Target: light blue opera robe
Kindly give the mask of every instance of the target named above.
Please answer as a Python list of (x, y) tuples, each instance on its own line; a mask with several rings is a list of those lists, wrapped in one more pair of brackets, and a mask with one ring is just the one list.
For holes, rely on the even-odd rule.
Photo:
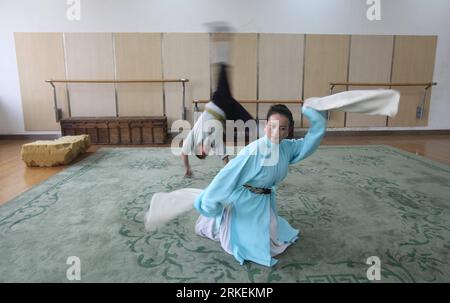
[[(318, 147), (326, 131), (326, 120), (323, 113), (310, 108), (303, 107), (302, 112), (309, 119), (311, 127), (303, 139), (284, 139), (278, 144), (273, 143), (265, 136), (248, 145), (218, 173), (210, 184), (196, 199), (194, 205), (198, 212), (205, 217), (214, 217), (220, 224), (224, 211), (224, 205), (231, 205), (231, 216), (230, 239), (233, 256), (242, 265), (245, 259), (267, 266), (273, 266), (278, 261), (271, 256), (270, 247), (270, 206), (278, 220), (277, 225), (278, 241), (285, 243), (293, 243), (298, 237), (299, 231), (291, 227), (287, 221), (278, 215), (276, 203), (276, 187), (288, 174), (288, 165), (296, 163), (312, 154)], [(261, 165), (268, 159), (270, 148), (275, 148), (279, 145), (278, 154), (279, 160), (276, 165), (268, 166)], [(244, 183), (260, 188), (271, 188), (273, 192), (269, 195), (256, 194), (243, 187)]]

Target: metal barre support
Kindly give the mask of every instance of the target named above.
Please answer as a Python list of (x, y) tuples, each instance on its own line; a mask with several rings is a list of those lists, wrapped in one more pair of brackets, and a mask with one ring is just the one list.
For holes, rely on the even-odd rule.
[(392, 82), (368, 83), (360, 82), (362, 83), (356, 82), (330, 82), (329, 85), (336, 86), (336, 85), (343, 86), (428, 86), (428, 87), (437, 85), (437, 82), (431, 82), (411, 83), (404, 83)]
[[(297, 104), (303, 104), (303, 100), (242, 100), (237, 102), (244, 104), (256, 104), (256, 116), (255, 120), (259, 121), (259, 104), (271, 104), (276, 103)], [(198, 103), (207, 103), (211, 101), (209, 100), (203, 100), (195, 99), (191, 102), (194, 103), (194, 110), (198, 112)]]
[(57, 80), (45, 80), (45, 82), (62, 83), (174, 83), (185, 82), (189, 82), (189, 80), (187, 79), (178, 79), (156, 80), (78, 80), (80, 79), (64, 80), (59, 79)]
[(57, 99), (56, 88), (52, 81), (51, 83), (50, 81), (50, 85), (51, 85), (53, 89), (54, 109), (55, 118), (56, 122), (59, 122), (61, 118), (60, 111), (57, 105)]
[(194, 112), (198, 112), (199, 110), (198, 106), (198, 102), (199, 100), (198, 99), (194, 99), (193, 101), (194, 105)]
[[(326, 111), (326, 117), (328, 121), (331, 119), (331, 113), (330, 111)], [(335, 86), (336, 85), (332, 84), (330, 86), (330, 95), (334, 94), (333, 93), (333, 91)]]
[(259, 121), (259, 103), (256, 103), (256, 121)]
[(330, 95), (334, 93), (333, 92), (335, 85), (334, 84), (330, 84)]
[[(301, 100), (240, 100), (239, 103), (244, 104), (270, 104), (277, 103), (296, 104), (303, 104), (303, 101)], [(211, 101), (212, 100), (203, 100), (195, 99), (191, 102), (194, 103), (207, 103)]]
[(437, 84), (436, 82), (432, 82), (425, 87), (424, 90), (421, 102), (417, 108), (416, 111), (416, 118), (422, 120), (423, 120), (424, 106), (425, 108), (426, 98), (427, 92), (430, 87)]
[(388, 87), (397, 86), (424, 86), (424, 91), (422, 97), (421, 103), (417, 106), (416, 111), (416, 119), (418, 119), (422, 120), (423, 118), (424, 109), (426, 101), (426, 97), (428, 89), (432, 86), (436, 86), (438, 82), (416, 83), (363, 83), (341, 82), (343, 83), (337, 82), (331, 82), (329, 83), (330, 87), (330, 95), (331, 95), (336, 84), (337, 85), (346, 85), (348, 90), (348, 85), (355, 86), (390, 86)]
[[(187, 79), (183, 78), (181, 79), (153, 80), (59, 80), (61, 79), (56, 80), (50, 79), (44, 81), (51, 85), (53, 89), (53, 93), (55, 118), (56, 122), (60, 121), (62, 117), (62, 110), (57, 107), (57, 97), (55, 83), (110, 83), (151, 83), (182, 82), (183, 95), (182, 106), (183, 106), (182, 113), (182, 119), (185, 119), (186, 115), (185, 100), (185, 83), (190, 81)], [(68, 106), (68, 114), (71, 118), (71, 110), (69, 90), (68, 86), (66, 85), (67, 96)], [(118, 96), (116, 86), (115, 88), (115, 98), (116, 116), (118, 116)]]
[[(185, 81), (183, 81), (182, 84), (182, 120), (186, 120), (186, 114), (185, 97)], [(186, 79), (182, 79), (180, 80), (184, 80)]]

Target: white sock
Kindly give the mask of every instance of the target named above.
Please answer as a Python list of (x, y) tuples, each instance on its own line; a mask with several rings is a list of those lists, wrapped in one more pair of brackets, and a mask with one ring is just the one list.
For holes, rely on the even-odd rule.
[(213, 42), (211, 63), (212, 61), (213, 65), (215, 63), (228, 63), (230, 59), (230, 43), (227, 41), (216, 41), (218, 42)]

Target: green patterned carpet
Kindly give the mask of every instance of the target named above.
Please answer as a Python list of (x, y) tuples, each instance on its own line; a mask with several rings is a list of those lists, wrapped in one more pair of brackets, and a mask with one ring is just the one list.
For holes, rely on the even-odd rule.
[(300, 229), (302, 234), (299, 240), (278, 258), (280, 262), (271, 269), (247, 261), (242, 267), (215, 242), (198, 237), (193, 230), (197, 214), (193, 211), (175, 220), (158, 232), (148, 233), (144, 230), (143, 216), (153, 193), (188, 187), (204, 188), (222, 166), (219, 159), (211, 157), (204, 161), (192, 158), (195, 179), (184, 179), (180, 158), (172, 155), (168, 149), (138, 148), (103, 149), (0, 207), (0, 282), (66, 282), (67, 259), (70, 255), (81, 258), (81, 282), (368, 282), (366, 259), (377, 255), (381, 261), (381, 282), (403, 282), (450, 281), (450, 167), (386, 146), (343, 146), (338, 147), (322, 147), (310, 158), (290, 168), (290, 174), (280, 187), (278, 193), (279, 212), (295, 227)]

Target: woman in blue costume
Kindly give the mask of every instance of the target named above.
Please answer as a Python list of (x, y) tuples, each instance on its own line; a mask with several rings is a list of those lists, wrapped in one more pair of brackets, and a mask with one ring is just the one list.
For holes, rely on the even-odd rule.
[(248, 145), (220, 171), (206, 189), (195, 199), (195, 208), (201, 214), (196, 224), (196, 233), (202, 236), (220, 242), (223, 249), (234, 257), (241, 265), (246, 259), (267, 266), (273, 266), (278, 261), (272, 257), (281, 253), (298, 238), (299, 231), (291, 227), (287, 221), (278, 215), (276, 201), (276, 187), (287, 175), (289, 164), (294, 164), (309, 156), (318, 148), (326, 130), (326, 120), (323, 113), (307, 107), (302, 106), (302, 113), (310, 122), (311, 127), (305, 137), (301, 139), (286, 139), (294, 124), (292, 114), (285, 105), (273, 105), (267, 115), (267, 122), (265, 130), (265, 136)]

